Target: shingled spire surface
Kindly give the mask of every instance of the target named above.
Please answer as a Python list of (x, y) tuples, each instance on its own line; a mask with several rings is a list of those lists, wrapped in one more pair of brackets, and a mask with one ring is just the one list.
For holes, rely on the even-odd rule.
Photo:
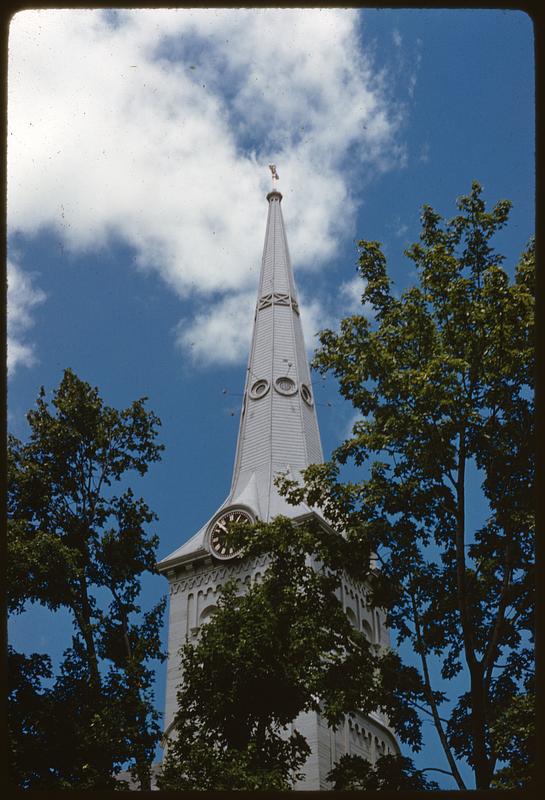
[[(233, 506), (246, 507), (259, 519), (268, 521), (280, 514), (293, 518), (312, 513), (307, 505), (291, 506), (278, 492), (274, 479), (282, 472), (297, 480), (304, 467), (323, 461), (323, 457), (297, 296), (281, 207), (282, 194), (274, 189), (267, 196), (269, 207), (252, 338), (245, 384), (231, 489), (219, 511)], [(162, 567), (197, 556), (206, 550), (206, 534), (211, 522), (207, 522), (195, 536), (160, 563)]]
[(267, 196), (269, 208), (255, 316), (230, 498), (234, 503), (253, 482), (258, 507), (256, 511), (261, 519), (268, 521), (280, 513), (293, 517), (301, 513), (301, 509), (289, 505), (279, 495), (273, 480), (279, 473), (289, 471), (294, 478), (309, 464), (321, 462), (323, 458), (297, 297), (282, 213), (280, 192), (272, 191)]

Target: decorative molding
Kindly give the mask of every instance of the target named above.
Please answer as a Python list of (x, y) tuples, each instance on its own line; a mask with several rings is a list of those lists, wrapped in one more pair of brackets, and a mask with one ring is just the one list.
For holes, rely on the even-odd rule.
[(246, 560), (238, 562), (230, 562), (223, 565), (219, 565), (190, 576), (185, 576), (180, 579), (171, 583), (170, 590), (170, 594), (175, 594), (204, 586), (238, 576), (247, 571), (259, 566), (264, 567), (268, 561), (267, 555), (257, 556), (250, 560)]
[(292, 309), (299, 315), (299, 306), (296, 300), (287, 293), (279, 292), (274, 292), (272, 293), (268, 293), (258, 298), (257, 310), (262, 310), (273, 305), (285, 306), (287, 307), (291, 305)]
[(356, 741), (360, 747), (367, 749), (370, 754), (374, 753), (379, 755), (396, 752), (395, 739), (391, 739), (391, 732), (382, 725), (383, 730), (379, 732), (380, 736), (359, 722), (349, 718), (348, 721), (349, 730), (351, 739)]
[(262, 310), (263, 309), (271, 306), (273, 301), (272, 300), (272, 294), (270, 293), (265, 295), (264, 295), (258, 299), (258, 310)]
[[(353, 580), (349, 575), (345, 574), (344, 578), (345, 584), (344, 588), (346, 593), (353, 598), (359, 595), (364, 598), (366, 593), (365, 586), (366, 585), (358, 581)], [(365, 599), (361, 601), (365, 604)]]

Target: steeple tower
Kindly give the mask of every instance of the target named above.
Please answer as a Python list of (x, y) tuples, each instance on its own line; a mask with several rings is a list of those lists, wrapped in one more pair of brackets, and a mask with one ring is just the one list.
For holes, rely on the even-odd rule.
[[(269, 521), (280, 514), (299, 520), (314, 516), (328, 527), (318, 511), (303, 504), (292, 506), (278, 493), (274, 480), (279, 473), (287, 473), (296, 480), (304, 468), (323, 459), (309, 368), (281, 207), (282, 194), (275, 188), (276, 168), (271, 164), (273, 187), (267, 196), (268, 212), (265, 240), (231, 487), (226, 500), (194, 536), (157, 565), (170, 582), (169, 636), (164, 737), (169, 740), (177, 707), (177, 690), (182, 680), (179, 651), (184, 642), (197, 640), (201, 627), (210, 617), (220, 600), (222, 587), (229, 578), (235, 580), (241, 589), (260, 580), (269, 563), (269, 554), (240, 558), (229, 547), (227, 533), (229, 520)], [(333, 732), (317, 711), (302, 712), (291, 725), (307, 739), (311, 751), (304, 768), (304, 775), (296, 788), (313, 790), (331, 788), (326, 776), (335, 762), (344, 752), (362, 755), (372, 762), (381, 754), (400, 751), (386, 719), (377, 712), (364, 717), (358, 713)], [(376, 646), (389, 646), (389, 640), (383, 612), (366, 608), (366, 589), (346, 576), (338, 596), (349, 618)]]
[[(309, 367), (304, 341), (299, 307), (281, 208), (282, 194), (275, 188), (267, 194), (268, 213), (253, 331), (245, 383), (233, 474), (229, 495), (213, 518), (191, 539), (159, 564), (159, 568), (165, 568), (209, 552), (211, 522), (229, 507), (249, 512), (250, 517), (268, 521), (280, 514), (293, 518), (313, 513), (307, 505), (291, 506), (278, 492), (274, 479), (282, 472), (296, 479), (309, 464), (322, 462), (323, 458)], [(274, 169), (273, 182), (277, 175)]]

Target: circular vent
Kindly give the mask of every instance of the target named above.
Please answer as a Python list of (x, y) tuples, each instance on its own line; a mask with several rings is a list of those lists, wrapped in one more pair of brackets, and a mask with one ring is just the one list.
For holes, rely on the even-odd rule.
[(286, 376), (283, 376), (276, 379), (275, 384), (275, 388), (280, 394), (287, 395), (294, 395), (297, 391), (297, 387), (293, 379)]
[(265, 379), (259, 379), (252, 384), (250, 391), (250, 397), (253, 399), (258, 399), (266, 395), (269, 389), (269, 382)]
[(301, 395), (303, 399), (307, 405), (312, 406), (313, 402), (312, 394), (309, 387), (305, 384), (301, 384)]

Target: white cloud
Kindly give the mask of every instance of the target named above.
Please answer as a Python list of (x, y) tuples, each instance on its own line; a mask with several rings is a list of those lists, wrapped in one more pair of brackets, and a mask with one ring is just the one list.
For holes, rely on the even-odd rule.
[(394, 215), (390, 221), (387, 225), (387, 228), (390, 233), (397, 238), (402, 239), (406, 239), (406, 235), (409, 231), (409, 225), (403, 221), (399, 215)]
[[(159, 9), (110, 12), (83, 10), (20, 11), (11, 22), (9, 44), (8, 125), (8, 229), (31, 235), (45, 228), (54, 228), (66, 247), (76, 251), (97, 249), (116, 236), (134, 248), (138, 267), (156, 271), (181, 296), (208, 298), (208, 306), (189, 324), (200, 331), (212, 330), (218, 314), (228, 326), (230, 304), (253, 286), (261, 249), (266, 208), (263, 196), (269, 187), (266, 165), (273, 160), (279, 167), (292, 256), (299, 269), (318, 269), (334, 255), (338, 238), (350, 231), (356, 209), (349, 187), (357, 163), (363, 171), (385, 170), (404, 161), (404, 149), (397, 140), (400, 118), (357, 38), (357, 11), (336, 9)], [(230, 346), (222, 349), (225, 358), (242, 346), (239, 331), (230, 329)]]
[(331, 314), (317, 298), (312, 299), (300, 294), (299, 301), (301, 312), (301, 319), (305, 344), (309, 355), (312, 355), (319, 345), (317, 335), (319, 331), (328, 328), (330, 329), (335, 328), (335, 319)]
[(419, 158), (419, 161), (423, 163), (428, 163), (430, 156), (430, 147), (429, 142), (424, 142), (421, 147)]
[(350, 416), (345, 423), (340, 435), (343, 440), (347, 440), (354, 437), (354, 427), (356, 423), (363, 422), (371, 419), (371, 415), (363, 415), (359, 409), (352, 409)]
[[(176, 341), (178, 347), (190, 354), (193, 363), (203, 366), (240, 363), (247, 360), (253, 324), (256, 296), (255, 289), (244, 292), (227, 295), (213, 305), (212, 309), (204, 308), (196, 314), (192, 320), (183, 320), (176, 329)], [(301, 319), (306, 348), (310, 356), (318, 345), (316, 335), (321, 329), (334, 326), (334, 321), (326, 311), (318, 300), (300, 296)]]
[(394, 29), (392, 33), (392, 38), (395, 46), (397, 47), (401, 47), (402, 42), (402, 38), (401, 34), (398, 29)]
[(415, 53), (413, 61), (413, 68), (409, 76), (408, 92), (410, 97), (413, 98), (416, 89), (418, 72), (419, 72), (422, 60), (422, 53), (423, 41), (419, 36), (416, 41), (415, 49)]
[(374, 318), (374, 312), (371, 304), (366, 301), (362, 306), (362, 295), (365, 289), (366, 283), (358, 274), (352, 280), (342, 283), (340, 287), (340, 297), (344, 299), (344, 303), (340, 314), (362, 314), (369, 319)]
[(181, 322), (177, 329), (176, 342), (180, 348), (189, 353), (194, 363), (204, 366), (220, 363), (226, 364), (242, 362), (247, 358), (253, 322), (253, 314), (256, 300), (254, 291), (227, 295), (213, 305), (212, 309), (205, 308), (197, 313), (193, 320)]
[(361, 297), (364, 289), (364, 285), (359, 275), (356, 275), (352, 280), (342, 283), (340, 287), (340, 294), (346, 301), (346, 310), (355, 312), (361, 307)]
[(35, 361), (33, 345), (23, 340), (32, 323), (31, 310), (46, 299), (44, 292), (33, 287), (31, 278), (26, 274), (12, 261), (8, 259), (7, 266), (7, 326), (8, 330), (7, 357), (8, 373), (12, 374), (18, 366), (31, 366)]

